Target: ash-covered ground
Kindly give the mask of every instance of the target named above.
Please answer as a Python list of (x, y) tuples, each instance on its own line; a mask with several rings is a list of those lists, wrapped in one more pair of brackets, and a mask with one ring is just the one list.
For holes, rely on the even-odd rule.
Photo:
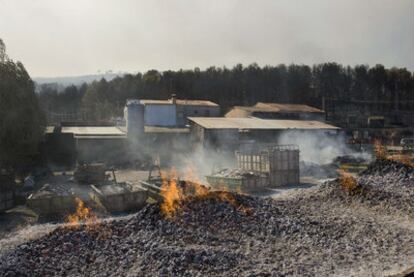
[(76, 228), (60, 227), (44, 236), (15, 247), (0, 257), (0, 276), (35, 276), (58, 275), (91, 276), (262, 276), (323, 276), (340, 275), (381, 276), (399, 272), (414, 265), (414, 220), (413, 205), (408, 199), (414, 195), (414, 174), (411, 169), (392, 162), (377, 162), (356, 180), (361, 188), (352, 193), (343, 189), (338, 180), (327, 183), (318, 188), (305, 190), (281, 199), (258, 198), (230, 193), (211, 192), (207, 196), (191, 197), (182, 202), (180, 208), (173, 217), (165, 217), (157, 204), (149, 205), (131, 217)]

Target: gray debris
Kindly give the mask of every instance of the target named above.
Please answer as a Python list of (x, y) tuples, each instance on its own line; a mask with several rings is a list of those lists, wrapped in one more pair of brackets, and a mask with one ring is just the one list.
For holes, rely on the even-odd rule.
[[(252, 197), (230, 193), (210, 192), (207, 197), (191, 197), (184, 201), (178, 213), (171, 219), (165, 218), (157, 204), (149, 205), (130, 218), (102, 223), (91, 231), (83, 227), (76, 230), (61, 227), (41, 238), (27, 243), (0, 257), (0, 276), (78, 275), (83, 276), (243, 276), (316, 276), (348, 275), (377, 276), (395, 268), (400, 269), (409, 266), (408, 261), (414, 259), (414, 229), (387, 222), (375, 212), (351, 204), (351, 196), (341, 192), (337, 183), (330, 183), (317, 190), (287, 200), (276, 200)], [(374, 172), (360, 176), (359, 181), (370, 179), (374, 185), (381, 178)], [(410, 188), (411, 177), (405, 178), (396, 185)]]

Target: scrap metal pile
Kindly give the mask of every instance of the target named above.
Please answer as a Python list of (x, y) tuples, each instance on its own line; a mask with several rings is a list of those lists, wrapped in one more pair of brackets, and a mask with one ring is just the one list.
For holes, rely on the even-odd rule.
[(217, 177), (221, 177), (240, 178), (254, 176), (261, 176), (264, 175), (259, 173), (259, 172), (248, 170), (241, 169), (237, 168), (235, 169), (231, 169), (225, 168), (227, 169), (223, 169), (215, 173), (213, 176)]
[(264, 190), (269, 183), (269, 173), (247, 170), (238, 168), (236, 169), (223, 169), (213, 174), (206, 177), (207, 181), (212, 188), (221, 189), (225, 188), (230, 190), (235, 191), (251, 192)]
[[(376, 213), (355, 206), (351, 208), (345, 197), (354, 197), (345, 192), (344, 196), (338, 197), (341, 186), (332, 184), (284, 199), (257, 198), (224, 191), (211, 191), (203, 189), (198, 193), (185, 197), (173, 185), (165, 193), (166, 202), (148, 205), (130, 218), (61, 227), (41, 238), (21, 245), (0, 257), (0, 276), (86, 275), (141, 276), (193, 276), (197, 275), (244, 276), (270, 275), (275, 276), (295, 275), (299, 276), (366, 275), (376, 276), (404, 269), (414, 258), (414, 229), (394, 223), (390, 223)], [(401, 186), (412, 181), (412, 173), (400, 170)], [(359, 180), (381, 180), (376, 170), (364, 174)], [(382, 172), (382, 167), (378, 164), (378, 172)]]

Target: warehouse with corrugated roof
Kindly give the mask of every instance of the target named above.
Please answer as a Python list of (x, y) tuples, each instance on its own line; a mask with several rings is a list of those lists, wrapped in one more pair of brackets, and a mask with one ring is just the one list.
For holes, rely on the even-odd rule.
[(250, 117), (254, 117), (266, 119), (280, 119), (303, 120), (314, 120), (323, 121), (325, 118), (325, 112), (317, 108), (302, 104), (269, 103), (260, 102), (253, 106), (237, 106), (233, 107), (230, 111), (226, 113), (225, 117), (238, 118)]
[(219, 147), (224, 146), (231, 146), (236, 148), (242, 141), (272, 142), (277, 141), (281, 134), (288, 132), (308, 133), (319, 134), (326, 134), (334, 136), (339, 134), (340, 128), (320, 121), (304, 120), (289, 120), (271, 119), (249, 118), (227, 118), (217, 117), (213, 118), (201, 117), (189, 117), (191, 139), (193, 143), (209, 146)]

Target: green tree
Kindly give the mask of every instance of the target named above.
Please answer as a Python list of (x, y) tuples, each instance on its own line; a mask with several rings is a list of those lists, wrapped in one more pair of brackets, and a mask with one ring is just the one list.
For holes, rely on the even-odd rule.
[(13, 61), (6, 56), (4, 43), (0, 39), (0, 168), (10, 168), (15, 169), (30, 162), (32, 157), (38, 152), (38, 145), (43, 135), (45, 122), (43, 114), (39, 107), (37, 98), (35, 94), (34, 84), (22, 63)]

